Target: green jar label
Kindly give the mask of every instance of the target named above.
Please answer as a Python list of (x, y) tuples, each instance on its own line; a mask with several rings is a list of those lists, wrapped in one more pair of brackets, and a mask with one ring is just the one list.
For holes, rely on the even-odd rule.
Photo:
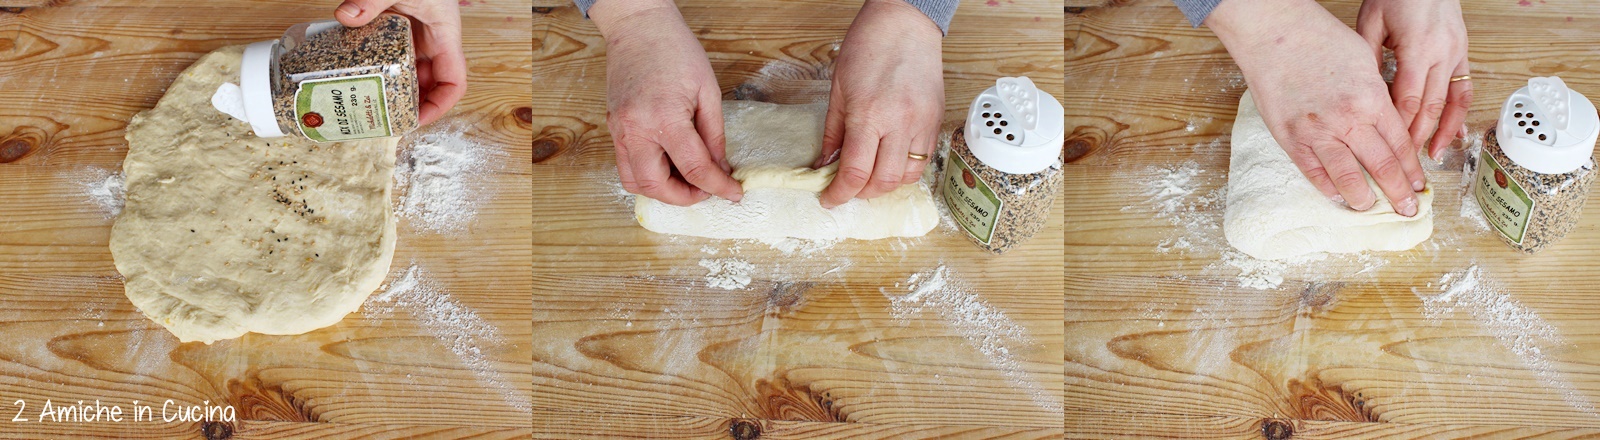
[(353, 140), (391, 136), (383, 77), (379, 75), (366, 75), (362, 76), (305, 81), (300, 83), (296, 96), (295, 111), (298, 125), (305, 137), (320, 142)]
[(1517, 244), (1522, 244), (1535, 203), (1522, 188), (1497, 162), (1487, 150), (1480, 154), (1480, 161), (1474, 190), (1476, 199), (1489, 223), (1501, 234)]
[(974, 172), (956, 152), (951, 151), (946, 156), (941, 192), (944, 201), (957, 221), (964, 228), (966, 232), (986, 245), (990, 243), (999, 215), (1004, 204), (985, 181)]

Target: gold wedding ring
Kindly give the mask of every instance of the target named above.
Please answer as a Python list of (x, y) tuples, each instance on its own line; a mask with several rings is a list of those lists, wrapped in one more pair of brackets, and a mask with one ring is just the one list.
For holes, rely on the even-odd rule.
[(1470, 80), (1472, 76), (1468, 75), (1462, 75), (1458, 76), (1450, 77), (1449, 82), (1452, 83), (1464, 80)]
[(914, 153), (908, 153), (909, 158), (913, 160), (924, 160), (929, 159), (927, 155), (918, 154)]

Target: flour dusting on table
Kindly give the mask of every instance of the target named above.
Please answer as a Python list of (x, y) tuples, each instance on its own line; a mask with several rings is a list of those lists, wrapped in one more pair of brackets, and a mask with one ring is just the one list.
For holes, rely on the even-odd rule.
[(418, 229), (439, 233), (458, 233), (471, 225), (477, 216), (478, 209), (494, 196), (487, 186), (489, 177), (507, 157), (505, 153), (493, 145), (472, 140), (461, 128), (447, 129), (410, 138), (401, 146), (395, 169), (395, 187), (399, 195), (395, 214), (412, 221)]
[[(1221, 236), (1221, 209), (1225, 192), (1225, 185), (1215, 185), (1215, 177), (1206, 173), (1196, 161), (1188, 161), (1170, 168), (1152, 167), (1146, 170), (1155, 175), (1155, 179), (1140, 179), (1145, 183), (1139, 193), (1145, 198), (1143, 206), (1131, 205), (1123, 208), (1124, 212), (1141, 208), (1153, 209), (1155, 218), (1174, 226), (1176, 231), (1162, 238), (1156, 245), (1156, 251), (1163, 253), (1175, 253), (1202, 252), (1227, 244), (1219, 243)], [(1206, 186), (1217, 186), (1212, 191), (1204, 191)]]
[(531, 401), (515, 392), (515, 387), (509, 384), (495, 368), (483, 348), (506, 343), (499, 337), (497, 327), (482, 318), (471, 309), (452, 298), (450, 294), (427, 277), (426, 271), (413, 264), (397, 279), (389, 283), (382, 292), (370, 298), (363, 306), (363, 315), (370, 320), (379, 320), (392, 315), (398, 310), (408, 313), (426, 331), (459, 358), (462, 363), (474, 372), (480, 383), (500, 391), (506, 403), (521, 411), (531, 411)]
[(1031, 343), (1023, 327), (1013, 321), (1002, 311), (990, 305), (975, 292), (954, 276), (946, 266), (941, 266), (913, 274), (904, 282), (895, 284), (904, 292), (893, 292), (886, 288), (879, 289), (891, 301), (891, 314), (896, 320), (905, 321), (925, 312), (931, 312), (939, 316), (948, 327), (966, 340), (967, 344), (980, 353), (995, 367), (1001, 370), (1011, 385), (1027, 392), (1039, 407), (1052, 411), (1061, 411), (1061, 403), (1055, 400), (1037, 384), (1029, 380), (1020, 360), (1012, 352), (1014, 347)]
[(1471, 317), (1484, 332), (1496, 339), (1500, 346), (1514, 354), (1537, 378), (1545, 386), (1560, 393), (1568, 405), (1585, 414), (1595, 413), (1594, 404), (1576, 390), (1544, 353), (1570, 345), (1560, 336), (1561, 332), (1531, 309), (1523, 305), (1477, 264), (1441, 275), (1434, 292), (1416, 288), (1411, 289), (1423, 302), (1425, 317), (1435, 326), (1460, 311)]
[(745, 289), (751, 281), (751, 273), (755, 267), (746, 260), (731, 258), (723, 259), (700, 259), (699, 265), (709, 271), (705, 278), (708, 287), (725, 290), (738, 290)]
[(86, 198), (99, 209), (106, 219), (114, 218), (119, 215), (124, 204), (125, 179), (121, 172), (114, 172), (99, 168), (90, 167), (73, 172), (69, 176), (72, 180), (81, 190)]
[(1258, 290), (1279, 290), (1286, 278), (1292, 275), (1312, 282), (1363, 276), (1373, 276), (1372, 272), (1388, 264), (1388, 260), (1377, 253), (1329, 254), (1311, 254), (1280, 261), (1258, 260), (1234, 249), (1225, 239), (1222, 228), (1226, 199), (1226, 173), (1210, 173), (1194, 160), (1164, 167), (1148, 167), (1140, 174), (1124, 176), (1129, 180), (1141, 182), (1137, 192), (1143, 199), (1122, 208), (1123, 212), (1148, 212), (1154, 219), (1172, 226), (1153, 246), (1157, 253), (1204, 256), (1214, 255), (1213, 260), (1200, 271), (1204, 275), (1232, 279), (1236, 286)]

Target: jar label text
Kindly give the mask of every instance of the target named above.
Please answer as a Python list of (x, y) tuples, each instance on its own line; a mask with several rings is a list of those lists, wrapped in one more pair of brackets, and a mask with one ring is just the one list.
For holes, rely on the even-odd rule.
[(391, 136), (386, 99), (384, 92), (384, 78), (379, 75), (363, 75), (363, 76), (304, 81), (299, 84), (295, 108), (298, 125), (306, 137), (320, 142), (353, 140)]
[(966, 232), (986, 245), (990, 243), (998, 218), (1005, 204), (984, 180), (974, 172), (958, 154), (951, 152), (946, 155), (946, 160), (941, 191), (942, 197), (956, 219)]
[(1506, 172), (1488, 152), (1482, 152), (1480, 156), (1478, 170), (1474, 187), (1476, 199), (1487, 221), (1500, 233), (1516, 244), (1522, 244), (1535, 203), (1527, 194), (1519, 183)]

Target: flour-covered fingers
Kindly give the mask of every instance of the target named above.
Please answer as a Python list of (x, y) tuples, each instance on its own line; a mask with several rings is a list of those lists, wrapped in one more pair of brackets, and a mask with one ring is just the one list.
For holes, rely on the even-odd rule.
[(672, 164), (667, 154), (657, 145), (637, 145), (628, 153), (635, 189), (635, 193), (673, 205), (686, 206), (696, 203), (710, 196), (705, 192), (672, 175)]
[(731, 173), (731, 168), (726, 156), (725, 128), (720, 96), (713, 90), (702, 91), (695, 116), (695, 127), (712, 159), (724, 173)]
[(1313, 185), (1320, 192), (1329, 199), (1338, 203), (1344, 203), (1345, 199), (1341, 194), (1339, 188), (1335, 185), (1315, 149), (1308, 146), (1304, 146), (1285, 151), (1291, 160)]
[[(1449, 83), (1449, 87), (1447, 103), (1440, 118), (1438, 131), (1434, 136), (1428, 147), (1428, 155), (1435, 160), (1440, 160), (1444, 149), (1456, 138), (1466, 132), (1464, 124), (1473, 98), (1473, 82), (1469, 79)], [(1469, 69), (1467, 61), (1463, 60), (1453, 72), (1452, 76), (1468, 75)]]
[(1450, 86), (1449, 79), (1452, 66), (1435, 65), (1427, 74), (1426, 85), (1422, 95), (1422, 105), (1418, 114), (1409, 127), (1409, 131), (1412, 143), (1419, 146), (1426, 145), (1429, 138), (1433, 136), (1440, 126), (1439, 119), (1446, 107), (1447, 93)]
[(846, 132), (838, 161), (839, 167), (833, 180), (820, 196), (821, 206), (829, 209), (843, 204), (856, 197), (870, 181), (875, 164), (877, 152), (881, 139), (864, 128), (853, 128)]
[(830, 164), (837, 160), (844, 142), (845, 132), (845, 115), (843, 99), (839, 94), (842, 87), (835, 80), (830, 94), (830, 98), (825, 117), (822, 146), (819, 156), (813, 161), (812, 168), (821, 168)]
[(1330, 140), (1312, 146), (1313, 149), (1327, 176), (1340, 195), (1334, 201), (1342, 201), (1353, 209), (1364, 211), (1374, 205), (1374, 197), (1362, 171), (1361, 164), (1353, 153), (1350, 147), (1334, 140)]
[(936, 129), (933, 133), (914, 137), (908, 149), (910, 153), (919, 155), (922, 159), (908, 158), (901, 180), (901, 184), (911, 184), (917, 182), (922, 176), (929, 163), (935, 159), (937, 145), (935, 140), (938, 138), (939, 134)]
[[(1355, 156), (1362, 166), (1377, 184), (1384, 196), (1399, 214), (1409, 217), (1415, 215), (1418, 207), (1413, 184), (1402, 169), (1401, 160), (1395, 156), (1394, 150), (1375, 128), (1370, 126), (1357, 126), (1347, 141)], [(1335, 177), (1342, 186), (1345, 179), (1359, 180), (1362, 185), (1366, 185), (1365, 178), (1357, 175)], [(1370, 209), (1371, 204), (1356, 209), (1363, 210)]]
[(672, 124), (662, 130), (664, 148), (672, 163), (686, 181), (699, 189), (735, 202), (741, 201), (743, 195), (742, 188), (712, 157), (701, 137), (692, 124), (686, 121), (682, 123)]
[[(1421, 162), (1417, 154), (1420, 143), (1414, 143), (1406, 129), (1393, 115), (1391, 108), (1383, 108), (1381, 113), (1377, 117), (1377, 125), (1373, 127), (1396, 161), (1404, 175), (1405, 181), (1413, 191), (1421, 191), (1426, 188), (1426, 175), (1421, 166)], [(1382, 107), (1387, 107), (1387, 102), (1378, 105)]]

